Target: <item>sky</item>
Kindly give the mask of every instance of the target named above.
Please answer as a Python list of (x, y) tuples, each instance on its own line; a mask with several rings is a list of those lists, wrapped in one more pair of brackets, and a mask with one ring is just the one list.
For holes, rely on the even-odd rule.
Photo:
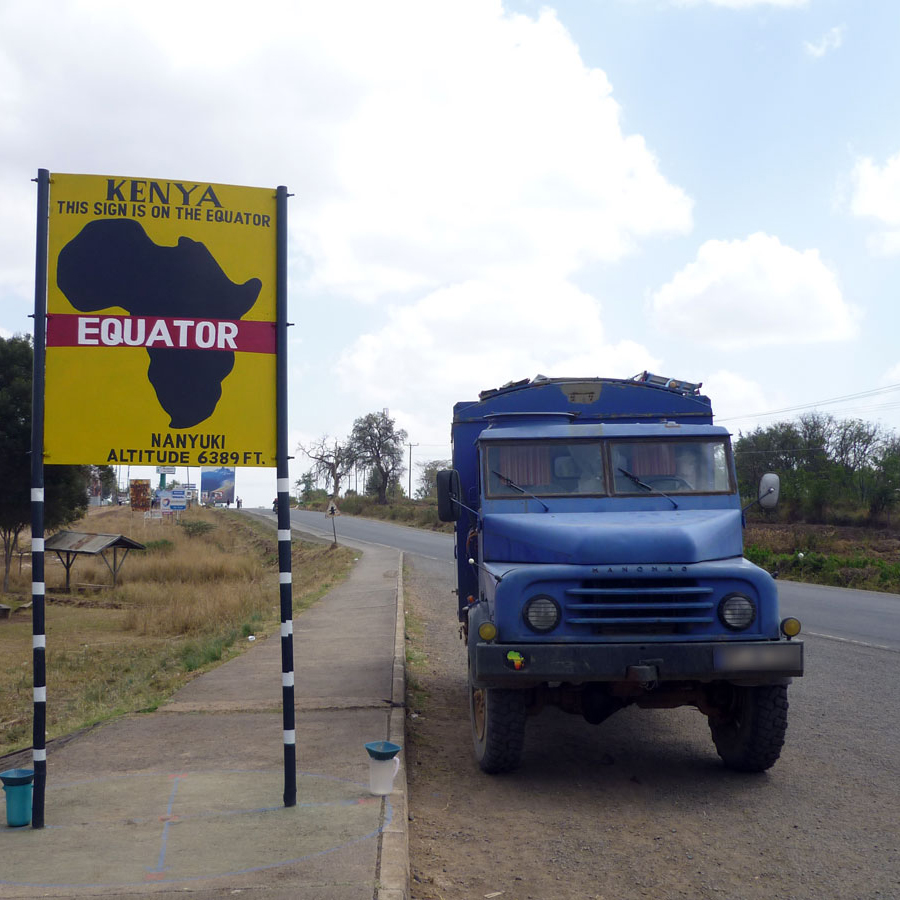
[[(0, 0), (0, 336), (32, 330), (37, 170), (289, 188), (289, 425), (292, 483), (311, 465), (296, 448), (325, 436), (343, 440), (358, 417), (384, 409), (408, 434), (414, 486), (420, 462), (449, 457), (452, 405), (483, 390), (535, 375), (628, 378), (644, 370), (703, 384), (720, 423), (736, 434), (814, 409), (900, 429), (900, 116), (900, 17), (895, 0), (511, 0), (331, 0), (323, 2), (168, 0)], [(269, 505), (276, 492), (272, 469), (238, 469), (236, 490), (246, 505)]]

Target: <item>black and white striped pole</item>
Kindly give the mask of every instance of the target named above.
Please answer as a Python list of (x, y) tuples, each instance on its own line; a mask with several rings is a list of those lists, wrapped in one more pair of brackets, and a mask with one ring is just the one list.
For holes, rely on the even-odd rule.
[(284, 762), (284, 805), (288, 807), (296, 805), (296, 734), (295, 725), (292, 600), (292, 576), (288, 440), (287, 362), (287, 200), (289, 195), (285, 186), (278, 186), (276, 195), (277, 211), (276, 239), (277, 243), (276, 301), (277, 343), (277, 512), (281, 637)]
[(37, 213), (32, 404), (31, 462), (32, 602), (33, 637), (33, 764), (35, 773), (32, 808), (32, 828), (43, 828), (46, 780), (46, 642), (45, 619), (44, 530), (44, 477), (43, 454), (45, 331), (46, 318), (50, 172), (40, 168), (36, 181), (38, 186)]

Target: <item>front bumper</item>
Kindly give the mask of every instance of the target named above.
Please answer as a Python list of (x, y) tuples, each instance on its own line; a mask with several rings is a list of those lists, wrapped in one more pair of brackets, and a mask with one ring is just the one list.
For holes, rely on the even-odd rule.
[(779, 641), (740, 641), (696, 643), (612, 644), (500, 644), (478, 642), (474, 646), (472, 677), (476, 687), (527, 687), (546, 682), (597, 682), (738, 681), (762, 684), (782, 682), (786, 679), (803, 675), (803, 641)]

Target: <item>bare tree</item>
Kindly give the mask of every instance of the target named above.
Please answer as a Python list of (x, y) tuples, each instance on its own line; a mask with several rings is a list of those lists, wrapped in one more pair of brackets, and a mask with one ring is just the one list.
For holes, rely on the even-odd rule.
[(356, 457), (350, 443), (341, 444), (337, 439), (333, 441), (326, 435), (306, 447), (300, 443), (297, 448), (314, 462), (314, 472), (316, 477), (324, 477), (326, 488), (335, 499), (339, 495), (341, 481), (351, 472), (356, 461)]

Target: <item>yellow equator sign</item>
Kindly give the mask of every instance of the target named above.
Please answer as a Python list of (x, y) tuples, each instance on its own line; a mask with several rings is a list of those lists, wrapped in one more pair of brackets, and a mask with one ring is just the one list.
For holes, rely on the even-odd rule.
[(190, 181), (53, 174), (50, 183), (44, 457), (48, 464), (83, 464), (275, 466), (276, 460), (276, 190)]

